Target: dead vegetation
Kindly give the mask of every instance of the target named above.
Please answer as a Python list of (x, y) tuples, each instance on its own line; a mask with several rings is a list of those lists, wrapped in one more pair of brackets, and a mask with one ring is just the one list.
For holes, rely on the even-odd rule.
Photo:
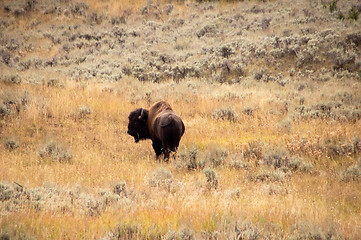
[[(287, 1), (143, 1), (18, 1), (0, 2), (0, 143), (0, 238), (9, 239), (293, 239), (360, 239), (361, 129), (360, 20), (356, 15), (360, 4), (356, 1), (297, 1), (292, 8)], [(177, 155), (168, 163), (156, 160), (149, 142), (134, 143), (126, 133), (128, 113), (138, 106), (149, 106), (159, 100), (168, 100), (184, 121), (186, 130)]]

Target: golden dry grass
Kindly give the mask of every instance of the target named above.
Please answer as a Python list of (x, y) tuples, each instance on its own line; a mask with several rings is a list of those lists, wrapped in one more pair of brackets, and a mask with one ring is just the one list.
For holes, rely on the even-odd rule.
[[(232, 231), (230, 226), (241, 219), (247, 219), (264, 230), (274, 229), (273, 238), (288, 238), (288, 232), (293, 225), (300, 222), (309, 222), (326, 231), (332, 225), (347, 238), (356, 239), (360, 237), (361, 182), (342, 182), (339, 177), (341, 170), (357, 161), (357, 155), (329, 156), (318, 147), (324, 139), (360, 137), (361, 127), (359, 120), (355, 123), (317, 119), (310, 120), (302, 119), (292, 122), (292, 130), (277, 129), (277, 124), (287, 116), (282, 102), (273, 101), (278, 96), (287, 96), (282, 88), (270, 84), (266, 90), (259, 85), (245, 86), (214, 85), (194, 80), (177, 84), (167, 82), (160, 84), (142, 83), (132, 79), (127, 79), (115, 84), (84, 84), (65, 83), (63, 87), (48, 87), (44, 85), (11, 85), (1, 84), (2, 91), (20, 94), (26, 91), (31, 98), (27, 106), (18, 113), (3, 118), (0, 123), (2, 141), (9, 137), (17, 140), (19, 147), (11, 151), (0, 146), (0, 182), (18, 182), (30, 190), (50, 183), (61, 189), (78, 187), (83, 192), (96, 195), (104, 189), (110, 191), (118, 181), (125, 181), (128, 190), (132, 195), (129, 203), (118, 202), (105, 208), (99, 214), (92, 216), (71, 205), (64, 211), (58, 208), (46, 207), (36, 211), (31, 204), (24, 203), (18, 211), (9, 211), (1, 214), (0, 226), (4, 229), (15, 226), (38, 239), (92, 239), (102, 237), (121, 222), (141, 226), (145, 235), (152, 236), (152, 232), (165, 233), (169, 230), (177, 231), (183, 226), (188, 226), (196, 232)], [(183, 119), (186, 126), (186, 132), (180, 143), (180, 151), (186, 152), (195, 145), (204, 156), (215, 147), (225, 147), (229, 152), (229, 156), (221, 166), (214, 168), (219, 177), (219, 188), (211, 190), (206, 189), (206, 178), (202, 170), (190, 170), (178, 167), (179, 157), (168, 164), (156, 160), (149, 140), (137, 144), (126, 134), (128, 113), (138, 107), (147, 107), (159, 98), (169, 101), (175, 110)], [(287, 146), (291, 153), (304, 156), (314, 165), (315, 173), (296, 173), (280, 182), (249, 181), (249, 176), (255, 174), (263, 169), (254, 157), (248, 158), (249, 166), (247, 170), (228, 167), (232, 157), (247, 151), (250, 143), (259, 141), (274, 146)], [(40, 157), (39, 150), (50, 139), (54, 139), (71, 149), (73, 156), (70, 162), (62, 162)], [(152, 187), (147, 182), (152, 173), (159, 168), (166, 168), (172, 173), (174, 182), (170, 191)], [(237, 122), (213, 119), (213, 111), (226, 106), (232, 106), (238, 116)], [(92, 109), (87, 117), (79, 117), (79, 109), (82, 105)], [(254, 108), (253, 116), (242, 113), (243, 109), (250, 106)], [(239, 190), (239, 196), (231, 197), (235, 189)], [(302, 137), (307, 139), (306, 147), (302, 141)], [(275, 185), (277, 192), (269, 191)], [(198, 86), (196, 92), (190, 85)]]
[[(212, 239), (212, 234), (220, 234), (219, 239), (235, 239), (239, 227), (246, 226), (241, 232), (244, 239), (269, 239), (312, 238), (326, 239), (332, 232), (334, 239), (361, 239), (361, 175), (355, 176), (356, 180), (344, 181), (343, 174), (360, 161), (361, 144), (355, 140), (361, 138), (360, 85), (358, 74), (336, 72), (331, 59), (310, 64), (293, 77), (289, 77), (297, 59), (296, 54), (276, 60), (267, 70), (270, 75), (282, 74), (287, 83), (283, 86), (275, 81), (266, 82), (254, 79), (254, 75), (270, 63), (268, 58), (259, 57), (251, 60), (236, 84), (220, 84), (206, 72), (198, 79), (187, 77), (178, 81), (163, 80), (159, 83), (141, 82), (136, 78), (124, 76), (116, 82), (100, 83), (108, 80), (95, 77), (65, 79), (61, 73), (62, 65), (54, 70), (40, 67), (19, 70), (17, 65), (1, 65), (1, 73), (25, 79), (19, 84), (6, 83), (5, 77), (0, 79), (0, 237), (47, 239), (100, 239), (118, 230), (124, 235), (119, 239), (159, 239), (171, 231), (179, 233), (185, 228), (195, 232), (194, 239)], [(191, 3), (188, 8), (183, 1), (113, 0), (84, 0), (70, 3), (86, 3), (90, 8), (86, 15), (69, 14), (68, 6), (59, 14), (44, 14), (38, 11), (29, 11), (16, 17), (4, 9), (0, 12), (8, 26), (1, 28), (1, 33), (14, 39), (29, 37), (18, 51), (22, 62), (43, 57), (50, 60), (58, 55), (67, 56), (62, 44), (53, 44), (43, 31), (57, 26), (62, 29), (79, 24), (85, 28), (93, 28), (93, 17), (107, 16), (100, 25), (105, 27), (112, 22), (112, 17), (118, 17), (129, 26), (154, 18), (167, 23), (163, 7), (169, 3), (176, 5), (175, 17), (180, 16), (187, 20), (197, 18)], [(182, 118), (186, 127), (177, 156), (168, 163), (156, 160), (149, 140), (136, 144), (127, 133), (128, 113), (139, 107), (149, 108), (157, 100), (167, 100)], [(312, 2), (308, 1), (297, 6), (311, 5), (308, 9), (299, 8), (280, 14), (281, 21), (274, 20), (269, 28), (258, 31), (245, 31), (236, 41), (254, 40), (256, 46), (259, 39), (299, 31), (298, 16), (312, 13)], [(298, 157), (305, 166), (305, 170), (276, 167), (274, 162), (267, 165), (267, 154), (280, 150), (279, 160)], [(258, 1), (236, 2), (239, 10), (244, 6), (250, 18), (244, 24), (257, 24), (271, 12), (271, 5), (258, 15), (251, 11), (259, 5)], [(234, 12), (234, 6), (224, 0), (216, 2), (210, 14), (223, 18), (221, 12)], [(197, 47), (202, 48), (201, 44), (190, 44), (188, 36), (180, 34), (173, 46), (186, 49)], [(151, 14), (140, 15), (142, 8), (152, 3), (160, 5), (156, 17)], [(318, 29), (315, 24), (300, 26), (320, 31), (330, 28), (328, 19), (320, 15), (318, 25), (328, 25)], [(219, 178), (215, 188), (205, 174), (204, 169), (214, 170)], [(157, 46), (158, 52), (172, 51), (173, 45), (166, 42)], [(332, 104), (335, 116), (329, 116), (322, 111), (322, 105)], [(299, 113), (302, 107), (320, 114), (303, 116)], [(154, 178), (162, 174), (172, 177), (154, 184)], [(318, 68), (330, 68), (326, 81), (316, 79), (326, 74)], [(190, 164), (189, 156), (198, 152), (196, 166)], [(123, 192), (115, 194), (114, 187), (125, 183)], [(135, 48), (144, 44), (144, 39), (140, 38), (136, 40)], [(305, 229), (294, 232), (294, 227), (305, 224)], [(357, 24), (349, 21), (336, 23), (347, 26)], [(347, 33), (344, 26), (334, 35)], [(226, 152), (225, 156), (217, 156), (217, 151)], [(69, 71), (79, 63), (72, 62)], [(229, 81), (236, 77), (231, 74)]]

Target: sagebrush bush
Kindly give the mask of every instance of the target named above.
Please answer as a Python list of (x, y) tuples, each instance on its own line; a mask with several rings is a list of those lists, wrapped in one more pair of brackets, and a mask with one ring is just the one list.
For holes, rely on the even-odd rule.
[(77, 115), (79, 119), (80, 117), (80, 119), (88, 117), (90, 114), (91, 116), (92, 111), (91, 107), (90, 107), (86, 105), (83, 105), (78, 108), (78, 113)]
[(194, 231), (187, 226), (182, 226), (180, 229), (178, 234), (179, 238), (179, 239), (186, 240), (191, 240), (195, 239), (194, 232)]
[(14, 188), (11, 184), (7, 183), (0, 182), (0, 201), (5, 201), (9, 200), (14, 196), (14, 192), (15, 192)]
[(343, 156), (353, 154), (355, 151), (355, 147), (353, 143), (346, 139), (325, 139), (323, 147), (324, 147), (324, 151), (326, 151), (329, 156)]
[(22, 224), (11, 224), (7, 225), (6, 223), (6, 225), (1, 227), (0, 230), (0, 239), (3, 240), (19, 239), (20, 240), (35, 240), (36, 238), (31, 235), (25, 230), (25, 226)]
[(102, 197), (103, 195), (104, 202), (106, 206), (110, 206), (115, 203), (119, 201), (119, 194), (114, 193), (110, 192), (101, 192)]
[(16, 91), (4, 91), (0, 92), (0, 116), (6, 116), (11, 114), (15, 114), (20, 112), (22, 106), (21, 103), (21, 99), (18, 92)]
[(153, 187), (158, 187), (169, 191), (170, 190), (174, 180), (173, 177), (172, 173), (167, 169), (161, 167), (152, 172), (148, 180), (149, 185)]
[(290, 158), (290, 154), (287, 148), (280, 146), (282, 147), (269, 147), (263, 150), (263, 159), (266, 164), (270, 166), (273, 166), (275, 169), (284, 167), (288, 165)]
[(207, 154), (206, 155), (207, 160), (211, 163), (213, 167), (217, 167), (223, 165), (225, 161), (225, 160), (229, 153), (228, 149), (216, 146), (212, 146), (211, 149), (209, 149)]
[(248, 177), (249, 180), (255, 182), (283, 182), (286, 177), (287, 176), (285, 172), (281, 170), (277, 169), (278, 170), (265, 169), (263, 168), (254, 173), (251, 173)]
[(204, 175), (205, 173), (207, 184), (207, 188), (209, 189), (213, 189), (211, 188), (217, 189), (218, 185), (218, 175), (215, 171), (214, 169), (210, 169), (208, 168), (204, 170)]
[(113, 188), (113, 192), (118, 195), (123, 194), (121, 195), (126, 195), (126, 183), (125, 181), (121, 181), (121, 182), (116, 183)]
[(9, 150), (12, 151), (10, 150), (14, 150), (18, 148), (19, 146), (18, 142), (15, 140), (11, 138), (7, 138), (9, 139), (5, 139), (4, 142), (4, 147)]
[(288, 117), (284, 119), (279, 122), (278, 121), (277, 128), (278, 129), (282, 131), (286, 131), (284, 132), (291, 133), (292, 131), (292, 120)]
[(324, 230), (319, 226), (318, 225), (307, 222), (298, 222), (296, 223), (290, 227), (289, 232), (289, 239), (295, 240), (298, 239), (318, 239), (322, 240), (333, 239), (339, 240), (344, 239), (343, 234), (341, 231), (337, 231), (333, 224), (327, 226), (328, 228)]
[(198, 148), (194, 146), (192, 146), (187, 149), (182, 150), (179, 154), (181, 161), (181, 165), (185, 165), (185, 166), (188, 170), (192, 170), (203, 169), (205, 166), (205, 160), (199, 158), (199, 154), (200, 152)]
[(64, 84), (60, 79), (56, 78), (53, 78), (45, 80), (44, 85), (48, 86), (49, 87), (64, 87)]
[(235, 158), (229, 162), (228, 166), (229, 168), (233, 168), (237, 170), (242, 169), (248, 169), (249, 165), (248, 162), (245, 161), (243, 157), (237, 157)]
[(167, 232), (162, 238), (164, 240), (177, 240), (177, 235), (175, 231), (171, 231), (171, 230)]
[(213, 111), (212, 116), (214, 119), (221, 120), (227, 120), (232, 122), (236, 122), (238, 118), (237, 114), (236, 113), (234, 108), (230, 106), (227, 107), (218, 109), (217, 109)]
[(253, 116), (253, 115), (255, 111), (255, 109), (254, 108), (249, 106), (250, 107), (245, 107), (242, 111), (242, 113), (248, 115), (249, 116)]
[(271, 195), (284, 195), (288, 193), (287, 189), (283, 186), (279, 184), (271, 183), (272, 184), (268, 184), (264, 186), (264, 191), (265, 189), (266, 194)]
[(142, 234), (142, 230), (140, 226), (136, 223), (133, 223), (124, 222), (120, 223), (110, 232), (108, 234), (104, 239), (110, 240), (127, 239), (136, 239), (140, 238)]
[(264, 142), (260, 140), (255, 140), (248, 142), (244, 150), (243, 151), (244, 158), (251, 158), (262, 159), (263, 154)]
[(361, 181), (361, 158), (357, 163), (351, 166), (344, 170), (344, 171), (341, 176), (341, 180), (345, 182), (356, 181)]
[(61, 143), (54, 139), (47, 139), (46, 141), (40, 149), (39, 152), (40, 157), (45, 158), (49, 158), (55, 161), (64, 162), (69, 162), (73, 157), (73, 155), (71, 149), (66, 147)]
[(7, 84), (19, 84), (21, 83), (21, 79), (18, 74), (14, 75), (4, 75), (0, 77), (0, 82), (3, 82)]
[(235, 227), (236, 237), (235, 239), (255, 239), (253, 240), (259, 239), (263, 239), (264, 237), (262, 234), (261, 230), (255, 225), (251, 222), (247, 220), (246, 220), (239, 223), (236, 223)]
[(360, 152), (361, 150), (361, 143), (358, 136), (355, 136), (353, 140), (353, 145), (354, 153), (356, 154)]
[(102, 201), (92, 197), (89, 197), (87, 200), (87, 205), (86, 203), (87, 210), (87, 214), (92, 217), (96, 217), (100, 216), (101, 213), (104, 209), (106, 205), (105, 206), (105, 202)]
[(314, 170), (314, 168), (312, 164), (304, 161), (304, 159), (300, 157), (292, 157), (288, 163), (287, 166), (291, 171), (297, 171), (307, 173), (312, 173)]
[(0, 117), (4, 117), (9, 115), (11, 112), (9, 108), (8, 110), (8, 107), (4, 104), (0, 102)]
[(241, 195), (241, 189), (239, 188), (234, 188), (236, 189), (229, 190), (228, 193), (229, 197), (234, 199), (238, 199)]

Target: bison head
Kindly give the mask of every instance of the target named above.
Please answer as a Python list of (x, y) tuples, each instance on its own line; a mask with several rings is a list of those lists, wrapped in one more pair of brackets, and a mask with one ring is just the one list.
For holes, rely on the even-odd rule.
[(129, 120), (128, 129), (127, 133), (132, 136), (133, 136), (136, 143), (140, 140), (146, 139), (149, 138), (149, 133), (147, 125), (148, 114), (148, 110), (140, 108), (139, 108), (129, 114), (128, 118)]

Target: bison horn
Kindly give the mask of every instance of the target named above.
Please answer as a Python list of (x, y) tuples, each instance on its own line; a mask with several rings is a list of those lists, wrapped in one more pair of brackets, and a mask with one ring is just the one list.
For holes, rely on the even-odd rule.
[(141, 112), (139, 117), (137, 118), (140, 120), (142, 120), (144, 117), (144, 109), (141, 109)]

